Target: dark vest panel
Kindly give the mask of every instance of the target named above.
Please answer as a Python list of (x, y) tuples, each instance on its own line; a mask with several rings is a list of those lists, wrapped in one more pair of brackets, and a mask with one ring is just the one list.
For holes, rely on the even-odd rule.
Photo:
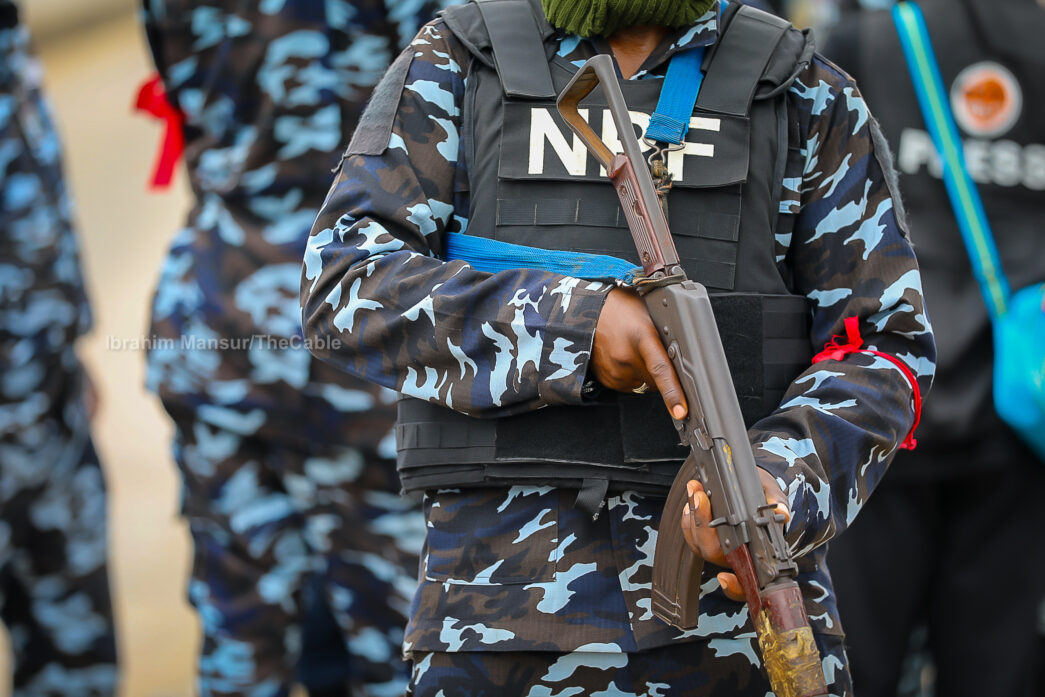
[[(952, 471), (963, 462), (995, 467), (1026, 455), (994, 412), (991, 391), (993, 353), (990, 324), (941, 176), (940, 165), (920, 111), (892, 20), (885, 11), (865, 20), (860, 29), (856, 65), (841, 65), (852, 72), (894, 150), (911, 231), (920, 264), (928, 312), (938, 338), (937, 376), (919, 428), (920, 450), (904, 457), (919, 461), (940, 452), (939, 467)], [(989, 3), (949, 0), (922, 0), (922, 7), (964, 143), (970, 174), (977, 181), (1005, 270), (1014, 289), (1045, 280), (1045, 85), (1045, 54), (1040, 45), (1045, 28), (1045, 13), (1033, 1), (999, 0)], [(905, 469), (906, 462), (898, 461), (897, 470)]]
[[(674, 182), (668, 197), (669, 220), (686, 274), (708, 287), (746, 422), (753, 423), (776, 408), (791, 381), (810, 364), (810, 304), (804, 297), (792, 295), (774, 259), (774, 234), (790, 224), (790, 217), (777, 212), (787, 148), (786, 105), (780, 95), (810, 50), (803, 34), (782, 27), (779, 46), (764, 50), (769, 62), (738, 78), (720, 71), (711, 51), (705, 84), (716, 84), (715, 75), (736, 85), (734, 93), (717, 87), (701, 91), (683, 150), (667, 155)], [(616, 194), (598, 163), (558, 115), (554, 99), (578, 68), (555, 54), (546, 21), (536, 16), (553, 89), (543, 89), (532, 64), (514, 67), (531, 73), (529, 88), (519, 76), (499, 74), (496, 68), (509, 62), (492, 59), (489, 36), (474, 4), (447, 11), (448, 26), (476, 55), (467, 82), (461, 139), (462, 156), (468, 172), (471, 206), (467, 234), (541, 248), (614, 255), (640, 264)], [(608, 480), (612, 486), (664, 494), (686, 453), (659, 396), (612, 394), (589, 406), (548, 408), (499, 420), (474, 419), (416, 399), (401, 400), (397, 430), (400, 475), (405, 489), (528, 482), (580, 487), (590, 479)], [(658, 103), (662, 78), (621, 83), (638, 136)], [(618, 135), (598, 89), (582, 103), (582, 113), (612, 148)], [(758, 86), (773, 97), (751, 100)], [(737, 60), (720, 62), (736, 70)], [(516, 6), (533, 7), (523, 0)]]

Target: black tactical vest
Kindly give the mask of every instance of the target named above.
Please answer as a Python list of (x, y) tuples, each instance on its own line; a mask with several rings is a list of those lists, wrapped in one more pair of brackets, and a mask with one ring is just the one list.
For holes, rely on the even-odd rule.
[[(782, 181), (789, 152), (789, 126), (783, 93), (812, 54), (811, 40), (776, 17), (731, 2), (723, 17), (724, 30), (705, 56), (705, 77), (684, 149), (667, 156), (674, 180), (668, 199), (669, 221), (687, 275), (708, 287), (745, 419), (749, 425), (776, 409), (788, 385), (810, 363), (810, 310), (807, 299), (792, 294), (774, 259), (774, 234), (788, 230), (791, 216), (779, 214)], [(482, 0), (446, 11), (446, 24), (474, 55), (464, 103), (460, 153), (467, 167), (471, 206), (467, 233), (540, 248), (614, 255), (639, 263), (616, 193), (598, 164), (558, 116), (554, 100), (578, 68), (555, 54), (554, 30), (548, 25), (538, 3), (525, 0)], [(397, 435), (399, 473), (405, 490), (467, 485), (540, 484), (585, 488), (596, 501), (610, 488), (665, 493), (686, 453), (659, 396), (614, 394), (588, 406), (553, 407), (499, 420), (475, 419), (417, 399), (400, 401)], [(662, 78), (621, 82), (633, 120), (643, 130), (657, 104)], [(598, 90), (581, 104), (595, 131), (611, 144), (617, 135)]]
[[(994, 412), (991, 390), (993, 348), (990, 323), (940, 173), (940, 165), (917, 102), (896, 32), (888, 11), (866, 16), (857, 37), (828, 58), (840, 60), (844, 69), (852, 71), (894, 151), (912, 236), (917, 249), (927, 307), (937, 336), (938, 358), (932, 399), (927, 402), (919, 428), (920, 450), (904, 457), (910, 460), (930, 459), (939, 451), (941, 462), (932, 464), (952, 473), (965, 462), (994, 467), (1028, 457)], [(977, 183), (1005, 271), (1014, 289), (1045, 280), (1045, 220), (1042, 215), (1045, 196), (1045, 53), (1039, 44), (1045, 27), (1045, 12), (1033, 2), (1000, 0), (990, 3), (948, 0), (920, 0), (940, 67), (944, 88), (955, 108), (970, 174)]]

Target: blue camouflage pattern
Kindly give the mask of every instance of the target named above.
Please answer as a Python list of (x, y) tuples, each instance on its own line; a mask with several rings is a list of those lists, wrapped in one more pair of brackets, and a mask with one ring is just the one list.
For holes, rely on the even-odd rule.
[[(514, 270), (491, 274), (442, 258), (447, 232), (467, 232), (470, 182), (459, 155), (464, 93), (472, 57), (440, 19), (426, 26), (407, 50), (410, 62), (387, 149), (379, 156), (348, 153), (315, 224), (305, 256), (302, 283), (303, 322), (317, 356), (352, 375), (472, 415), (493, 418), (559, 404), (580, 404), (596, 323), (609, 286), (542, 271)], [(592, 522), (573, 508), (574, 493), (536, 486), (429, 492), (422, 582), (414, 598), (406, 640), (407, 653), (531, 651), (635, 653), (683, 642), (706, 646), (751, 631), (746, 606), (726, 599), (709, 567), (703, 579), (699, 628), (684, 633), (655, 620), (649, 608), (650, 573), (663, 500), (631, 493), (611, 498), (600, 520)], [(800, 138), (782, 183), (780, 212), (793, 217), (793, 232), (775, 238), (777, 264), (794, 289), (814, 302), (811, 343), (818, 347), (843, 334), (845, 317), (856, 316), (865, 345), (897, 357), (909, 367), (927, 394), (934, 374), (935, 347), (921, 292), (918, 268), (891, 180), (889, 154), (876, 143), (877, 126), (851, 77), (818, 56), (800, 74), (783, 99)], [(881, 357), (859, 353), (814, 364), (794, 381), (778, 409), (749, 430), (756, 462), (776, 477), (794, 513), (785, 535), (799, 560), (800, 582), (813, 630), (821, 637), (842, 636), (829, 572), (824, 564), (827, 541), (847, 528), (879, 481), (913, 421), (912, 387), (895, 364)], [(717, 40), (717, 5), (699, 21), (668, 36), (632, 79), (661, 76), (674, 53)], [(558, 55), (578, 66), (606, 45), (559, 34)], [(825, 655), (825, 670), (848, 673), (843, 654)], [(839, 694), (848, 694), (848, 677), (832, 681)]]
[(42, 69), (30, 52), (28, 31), (17, 23), (16, 5), (0, 0), (0, 615), (9, 633), (13, 655), (13, 696), (18, 697), (113, 696), (116, 688), (116, 644), (107, 566), (106, 490), (102, 471), (91, 441), (85, 394), (85, 375), (73, 347), (76, 339), (91, 327), (72, 216), (72, 205), (62, 176), (61, 147), (40, 88)]
[[(201, 695), (290, 695), (303, 638), (303, 592), (314, 575), (321, 579), (324, 597), (338, 624), (347, 653), (345, 693), (391, 697), (403, 694), (405, 678), (400, 652), (406, 614), (416, 583), (417, 551), (425, 534), (416, 499), (403, 498), (386, 488), (387, 458), (347, 445), (313, 443), (306, 448), (282, 442), (263, 429), (247, 434), (202, 418), (189, 425), (193, 412), (174, 409), (171, 413), (177, 425), (173, 454), (184, 469), (186, 499), (210, 498), (211, 512), (187, 517), (195, 547), (188, 597), (199, 613), (203, 627), (198, 689)], [(317, 404), (310, 417), (329, 407)]]
[[(758, 668), (757, 639), (752, 631), (735, 636), (708, 640), (698, 651), (693, 643), (672, 645), (637, 653), (608, 653), (594, 643), (566, 653), (542, 652), (437, 652), (416, 654), (408, 697), (435, 697), (464, 694), (474, 697), (501, 697), (505, 695), (540, 697), (591, 695), (621, 697), (733, 697), (741, 693), (765, 697), (773, 694), (766, 678)], [(851, 693), (847, 672), (834, 669), (844, 661), (843, 637), (818, 635), (817, 643), (823, 662), (826, 681), (831, 694), (838, 695)]]
[(329, 185), (329, 177), (372, 89), (398, 51), (442, 4), (429, 0), (264, 0), (260, 2), (145, 0), (144, 21), (152, 53), (169, 98), (184, 117), (185, 159), (195, 204), (170, 247), (153, 299), (147, 379), (176, 423), (174, 451), (184, 482), (183, 510), (193, 533), (197, 557), (189, 593), (203, 620), (204, 638), (199, 664), (199, 690), (206, 695), (288, 695), (300, 648), (301, 586), (311, 573), (320, 576), (351, 657), (349, 686), (360, 695), (402, 694), (408, 669), (398, 656), (424, 528), (416, 501), (400, 501), (394, 467), (393, 394), (314, 361), (303, 343), (298, 302), (300, 263), (309, 230)]

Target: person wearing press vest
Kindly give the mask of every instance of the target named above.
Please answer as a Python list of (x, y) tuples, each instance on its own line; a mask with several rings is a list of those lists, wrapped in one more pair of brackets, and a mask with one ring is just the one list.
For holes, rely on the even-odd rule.
[[(373, 88), (397, 52), (444, 3), (425, 0), (290, 0), (273, 2), (145, 0), (143, 20), (160, 81), (147, 84), (139, 105), (167, 119), (176, 139), (181, 136), (194, 204), (164, 263), (153, 300), (148, 380), (175, 424), (174, 455), (183, 478), (183, 511), (193, 538), (194, 558), (188, 593), (202, 620), (197, 688), (202, 695), (286, 696), (301, 682), (314, 694), (400, 695), (409, 677), (400, 649), (423, 530), (418, 497), (401, 499), (394, 465), (393, 394), (314, 361), (303, 344), (297, 300), (301, 253), (339, 156)], [(334, 632), (308, 609), (328, 606), (338, 624)], [(160, 164), (177, 161), (167, 148)]]
[[(1045, 595), (1045, 543), (1038, 532), (1037, 498), (1045, 483), (1045, 463), (999, 418), (992, 395), (995, 350), (992, 322), (943, 179), (941, 161), (920, 106), (890, 12), (854, 13), (837, 28), (825, 53), (857, 78), (894, 150), (940, 352), (933, 398), (924, 412), (917, 451), (900, 454), (872, 502), (830, 555), (858, 695), (895, 695), (910, 631), (921, 622), (928, 626), (928, 652), (935, 667), (935, 693), (941, 695), (1005, 694), (1015, 697), (1041, 694), (1039, 609)], [(1014, 292), (1045, 281), (1045, 89), (1041, 79), (1045, 58), (1039, 41), (1045, 29), (1045, 6), (1033, 0), (1001, 0), (991, 3), (918, 1), (938, 63), (946, 102), (963, 141), (965, 166), (980, 195), (1005, 276)], [(1023, 327), (1025, 340), (1032, 341), (1034, 326)]]
[[(737, 578), (726, 569), (705, 565), (698, 628), (684, 633), (662, 622), (650, 612), (651, 569), (658, 525), (680, 526), (680, 520), (660, 520), (667, 488), (631, 486), (650, 470), (677, 469), (681, 458), (669, 412), (685, 414), (674, 372), (639, 297), (623, 285), (534, 268), (481, 271), (499, 259), (459, 258), (454, 249), (496, 249), (503, 242), (540, 250), (607, 255), (638, 262), (613, 186), (557, 114), (555, 98), (583, 62), (598, 54), (612, 55), (639, 136), (656, 110), (674, 60), (697, 65), (704, 75), (699, 93), (672, 80), (672, 96), (694, 100), (684, 141), (656, 155), (675, 241), (685, 271), (709, 289), (768, 501), (790, 510), (785, 539), (798, 556), (799, 582), (831, 695), (851, 695), (843, 636), (824, 559), (827, 541), (845, 529), (870, 495), (900, 444), (910, 443), (917, 395), (930, 389), (935, 351), (915, 260), (892, 181), (888, 151), (852, 79), (813, 53), (812, 37), (759, 10), (714, 0), (544, 1), (493, 0), (454, 7), (422, 30), (385, 76), (360, 123), (312, 231), (302, 277), (303, 324), (317, 356), (343, 370), (399, 391), (398, 468), (406, 491), (425, 490), (426, 542), (404, 647), (413, 662), (412, 695), (652, 694), (765, 695), (768, 690)], [(612, 143), (618, 133), (598, 101), (580, 110), (597, 135)], [(710, 525), (708, 497), (695, 489), (689, 524)], [(320, 340), (336, 338), (339, 349), (320, 348)]]

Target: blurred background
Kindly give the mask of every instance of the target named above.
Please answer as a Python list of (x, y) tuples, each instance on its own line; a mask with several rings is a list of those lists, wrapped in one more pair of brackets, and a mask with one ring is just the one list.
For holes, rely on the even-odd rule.
[[(192, 692), (194, 655), (198, 632), (194, 615), (184, 598), (189, 556), (187, 529), (177, 515), (177, 474), (169, 452), (171, 426), (155, 398), (144, 390), (144, 355), (133, 344), (145, 333), (148, 303), (166, 245), (184, 218), (188, 203), (184, 171), (179, 171), (170, 190), (152, 194), (146, 185), (162, 133), (161, 125), (131, 111), (138, 87), (154, 70), (147, 56), (135, 0), (25, 0), (20, 4), (45, 72), (44, 83), (63, 140), (67, 180), (74, 197), (87, 281), (96, 327), (82, 342), (80, 354), (98, 386), (102, 405), (93, 429), (110, 490), (111, 567), (122, 663), (122, 694), (128, 697), (188, 697)], [(0, 695), (8, 697), (8, 680), (0, 680)]]

